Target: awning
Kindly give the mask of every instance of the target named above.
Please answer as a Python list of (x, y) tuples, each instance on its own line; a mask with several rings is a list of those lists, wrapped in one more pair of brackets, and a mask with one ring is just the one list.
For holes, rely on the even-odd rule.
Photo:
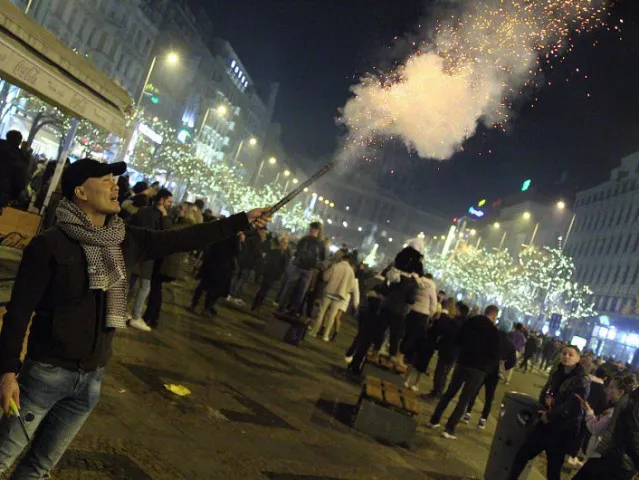
[(125, 115), (131, 111), (132, 100), (124, 89), (100, 71), (89, 61), (77, 54), (52, 34), (26, 15), (9, 0), (0, 0), (0, 77), (34, 94), (68, 114), (77, 118), (83, 118), (121, 137), (125, 137)]

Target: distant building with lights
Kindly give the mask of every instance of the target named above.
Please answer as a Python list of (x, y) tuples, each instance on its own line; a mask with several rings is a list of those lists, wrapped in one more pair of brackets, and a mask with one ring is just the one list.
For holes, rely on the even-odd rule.
[(594, 304), (600, 315), (593, 319), (589, 347), (603, 355), (612, 355), (623, 361), (631, 361), (635, 365), (639, 363), (639, 355), (635, 355), (635, 349), (639, 347), (639, 155), (639, 151), (622, 159), (620, 166), (612, 170), (609, 180), (577, 194), (575, 205), (576, 219), (565, 249), (566, 253), (573, 257), (577, 268), (577, 280), (589, 285), (594, 293)]
[(367, 186), (363, 181), (355, 184), (341, 179), (339, 172), (334, 172), (317, 182), (309, 193), (320, 192), (329, 199), (329, 204), (316, 202), (315, 211), (324, 219), (326, 232), (338, 242), (344, 242), (368, 252), (378, 243), (380, 251), (392, 255), (403, 247), (404, 242), (423, 233), (428, 236), (447, 231), (450, 226), (450, 221), (440, 216), (419, 209), (402, 201), (394, 195), (373, 185)]
[[(198, 154), (209, 161), (224, 161), (243, 167), (249, 175), (258, 162), (277, 96), (277, 83), (270, 86), (268, 103), (261, 99), (245, 67), (229, 43), (213, 37), (214, 25), (203, 8), (192, 9), (192, 2), (185, 0), (100, 0), (96, 1), (74, 0), (32, 0), (29, 15), (81, 55), (86, 56), (101, 70), (123, 86), (136, 101), (145, 87), (142, 105), (149, 116), (169, 121), (178, 131), (178, 138), (185, 142), (194, 141)], [(174, 52), (179, 60), (173, 64), (166, 61), (168, 52)], [(147, 85), (143, 84), (154, 58), (155, 63)], [(28, 2), (24, 0), (12, 0), (24, 10)], [(249, 145), (249, 138), (260, 140)]]
[(574, 258), (577, 268), (577, 280), (589, 285), (595, 294), (594, 301), (599, 312), (610, 314), (617, 314), (639, 318), (637, 299), (639, 292), (639, 151), (622, 159), (620, 166), (612, 170), (609, 180), (592, 188), (578, 193), (575, 204), (576, 218), (572, 233), (566, 247), (566, 252)]

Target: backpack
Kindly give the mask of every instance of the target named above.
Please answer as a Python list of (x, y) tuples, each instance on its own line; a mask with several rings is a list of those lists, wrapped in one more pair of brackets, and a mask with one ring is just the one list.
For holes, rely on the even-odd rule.
[(320, 255), (318, 239), (306, 237), (299, 242), (297, 251), (296, 251), (294, 264), (299, 268), (307, 270), (316, 268)]

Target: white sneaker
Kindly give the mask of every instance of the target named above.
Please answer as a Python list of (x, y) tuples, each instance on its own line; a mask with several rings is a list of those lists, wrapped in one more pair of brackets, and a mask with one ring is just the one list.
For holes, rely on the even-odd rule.
[(324, 342), (330, 342), (330, 338), (327, 336), (323, 336), (322, 338)]
[(151, 327), (148, 326), (145, 321), (141, 318), (135, 318), (129, 321), (129, 326), (139, 330), (141, 331), (148, 332), (152, 331)]
[(353, 356), (346, 356), (344, 359), (346, 364), (348, 364), (352, 363), (353, 359)]
[(441, 425), (439, 423), (435, 424), (429, 422), (427, 425), (427, 428), (432, 429), (436, 429), (440, 428)]
[(486, 418), (480, 418), (480, 419), (477, 426), (478, 429), (482, 429), (482, 430), (486, 428), (486, 424), (487, 420)]
[(455, 440), (457, 439), (456, 435), (450, 433), (446, 431), (445, 431), (441, 433), (441, 437), (451, 440)]
[(469, 413), (465, 413), (462, 418), (460, 423), (469, 424), (471, 419), (471, 414)]
[(237, 298), (236, 297), (235, 302), (238, 306), (246, 306), (246, 304), (243, 299), (239, 298)]
[(410, 388), (411, 391), (415, 392), (415, 393), (419, 391), (419, 386), (415, 385), (412, 385)]

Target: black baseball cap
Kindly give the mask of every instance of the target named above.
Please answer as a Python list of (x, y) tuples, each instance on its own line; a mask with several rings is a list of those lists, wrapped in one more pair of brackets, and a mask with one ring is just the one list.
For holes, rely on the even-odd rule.
[(88, 178), (98, 178), (110, 174), (118, 176), (126, 173), (127, 165), (125, 162), (118, 162), (109, 164), (100, 162), (96, 160), (88, 158), (78, 160), (70, 165), (64, 170), (61, 180), (61, 187), (63, 195), (68, 199), (73, 198), (75, 188), (82, 185)]

